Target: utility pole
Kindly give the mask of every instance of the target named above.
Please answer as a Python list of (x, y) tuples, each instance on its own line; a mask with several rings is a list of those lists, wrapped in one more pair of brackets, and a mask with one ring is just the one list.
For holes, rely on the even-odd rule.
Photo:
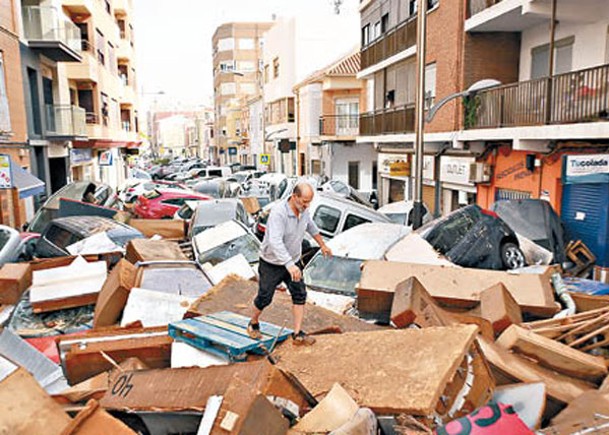
[(418, 79), (416, 97), (416, 119), (415, 132), (416, 136), (414, 153), (415, 161), (415, 186), (413, 210), (413, 229), (419, 228), (422, 224), (422, 220), (424, 212), (422, 197), (422, 193), (424, 150), (424, 122), (425, 86), (425, 69), (426, 47), (426, 28), (427, 0), (418, 0), (417, 35), (417, 49)]

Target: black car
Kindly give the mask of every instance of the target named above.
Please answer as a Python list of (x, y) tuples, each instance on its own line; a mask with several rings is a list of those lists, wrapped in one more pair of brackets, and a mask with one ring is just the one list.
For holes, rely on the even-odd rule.
[(124, 247), (128, 241), (138, 238), (144, 238), (143, 234), (139, 231), (125, 224), (106, 218), (94, 216), (75, 216), (73, 217), (59, 218), (51, 221), (38, 241), (36, 248), (36, 256), (46, 258), (70, 255), (66, 248), (73, 244), (100, 232), (106, 232), (109, 238), (120, 247)]
[(525, 257), (521, 250), (515, 233), (496, 213), (483, 209), (476, 205), (471, 205), (457, 210), (442, 218), (434, 220), (416, 231), (439, 252), (447, 257), (451, 262), (464, 267), (500, 270), (520, 268), (526, 266)]

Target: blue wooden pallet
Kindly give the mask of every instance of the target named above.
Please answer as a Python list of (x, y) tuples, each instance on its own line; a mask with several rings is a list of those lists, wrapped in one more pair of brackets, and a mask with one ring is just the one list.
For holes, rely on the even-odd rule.
[(256, 341), (247, 335), (247, 328), (250, 318), (228, 311), (221, 312), (199, 317), (187, 319), (169, 324), (168, 329), (169, 335), (175, 339), (186, 343), (198, 349), (214, 353), (233, 361), (242, 361), (246, 359), (246, 353), (251, 352), (264, 355), (271, 347), (275, 341), (280, 342), (286, 340), (293, 331), (267, 322), (260, 322), (262, 339)]

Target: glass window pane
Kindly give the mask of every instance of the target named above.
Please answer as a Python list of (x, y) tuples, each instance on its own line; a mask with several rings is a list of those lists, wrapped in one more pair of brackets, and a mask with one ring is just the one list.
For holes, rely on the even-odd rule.
[(329, 233), (334, 233), (337, 229), (341, 214), (339, 210), (330, 207), (324, 206), (320, 206), (316, 211), (313, 219), (316, 224), (320, 230), (325, 231)]

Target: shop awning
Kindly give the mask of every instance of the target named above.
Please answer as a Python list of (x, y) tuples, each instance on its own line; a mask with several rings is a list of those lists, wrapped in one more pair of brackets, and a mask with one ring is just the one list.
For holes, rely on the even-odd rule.
[(13, 182), (14, 188), (18, 189), (20, 200), (31, 196), (40, 194), (45, 191), (45, 184), (44, 182), (22, 168), (12, 159), (11, 163)]

